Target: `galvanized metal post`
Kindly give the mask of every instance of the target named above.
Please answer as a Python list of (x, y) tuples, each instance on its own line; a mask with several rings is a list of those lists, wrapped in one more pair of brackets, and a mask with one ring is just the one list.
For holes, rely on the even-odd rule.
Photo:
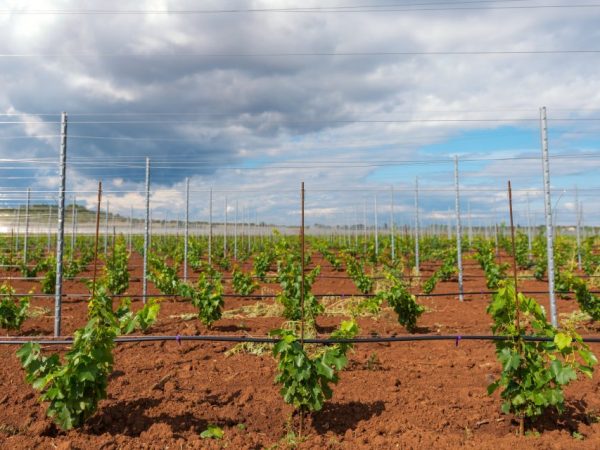
[(20, 215), (21, 205), (18, 205), (17, 212), (16, 234), (15, 247), (14, 252), (15, 250), (15, 255), (18, 254), (20, 245), (19, 244), (20, 224)]
[(51, 227), (52, 209), (52, 205), (50, 204), (48, 208), (48, 213), (47, 234), (47, 251), (48, 255), (50, 254), (51, 250)]
[(552, 218), (549, 163), (548, 147), (547, 126), (546, 107), (541, 107), (540, 112), (541, 138), (542, 154), (542, 160), (544, 187), (545, 218), (546, 224), (547, 256), (548, 285), (549, 291), (550, 313), (552, 326), (558, 326), (556, 304), (554, 288), (554, 278), (555, 274), (554, 259), (554, 243), (553, 245), (554, 236)]
[(363, 220), (364, 238), (363, 247), (364, 247), (363, 251), (366, 256), (367, 250), (367, 202), (366, 197), (364, 201)]
[(356, 205), (354, 209), (355, 216), (354, 235), (355, 246), (357, 251), (358, 251), (358, 223), (359, 225), (358, 218), (358, 208)]
[(254, 212), (255, 213), (254, 230), (254, 242), (256, 243), (258, 239), (259, 235), (259, 231), (258, 212), (256, 208)]
[(251, 221), (251, 215), (250, 211), (246, 208), (246, 212), (248, 224), (248, 231), (247, 248), (248, 254), (251, 254), (251, 240), (253, 228)]
[(462, 261), (461, 224), (460, 204), (459, 183), (458, 157), (455, 156), (454, 164), (455, 186), (455, 200), (456, 222), (457, 257), (458, 275), (459, 301), (464, 301), (463, 291), (464, 293), (463, 284), (463, 268)]
[(581, 203), (580, 201), (579, 210), (579, 216), (580, 226), (580, 230), (582, 230), (582, 237), (584, 240), (587, 236), (586, 235), (586, 230), (584, 222), (583, 207), (582, 201)]
[(531, 224), (530, 203), (529, 193), (528, 191), (526, 195), (527, 199), (527, 216), (528, 238), (528, 257), (530, 261), (532, 258), (532, 229)]
[[(78, 230), (78, 211), (76, 207), (75, 212), (75, 217), (74, 232), (75, 236), (77, 236)], [(76, 241), (75, 239), (75, 243), (76, 245)]]
[(576, 226), (576, 233), (577, 255), (577, 260), (578, 270), (582, 270), (581, 246), (581, 242), (580, 223), (581, 225), (580, 206), (578, 192), (578, 188), (579, 187), (575, 186), (575, 204)]
[(390, 218), (391, 246), (391, 254), (392, 262), (395, 262), (395, 234), (394, 211), (394, 190), (392, 185), (391, 188), (391, 205)]
[(304, 347), (304, 333), (305, 311), (305, 237), (305, 191), (304, 180), (301, 183), (301, 216), (300, 233), (301, 255), (301, 284), (300, 288), (301, 318), (301, 334), (300, 338), (302, 347)]
[(375, 194), (374, 199), (374, 214), (375, 234), (375, 255), (377, 258), (379, 249), (378, 240), (378, 217), (377, 198), (377, 194)]
[(210, 188), (209, 199), (209, 226), (208, 247), (208, 262), (210, 266), (212, 263), (212, 231), (213, 233), (212, 224), (212, 187)]
[(115, 219), (115, 215), (114, 213), (111, 219), (111, 227), (113, 231), (112, 233), (111, 246), (113, 253), (116, 242), (116, 232)]
[(418, 177), (415, 177), (415, 267), (416, 275), (420, 277), (420, 250), (419, 246), (420, 236), (420, 230), (419, 207), (419, 192)]
[(187, 281), (188, 279), (188, 263), (189, 229), (189, 178), (186, 177), (185, 203), (185, 213), (184, 236), (184, 280)]
[(243, 206), (241, 209), (241, 230), (240, 243), (240, 247), (243, 251), (244, 245), (244, 238), (245, 234), (247, 231), (247, 226), (245, 220), (245, 209)]
[(234, 233), (234, 258), (237, 262), (238, 242), (238, 235), (237, 231), (238, 227), (238, 201), (236, 198), (235, 207), (235, 212)]
[(105, 223), (104, 244), (104, 254), (106, 258), (107, 256), (108, 243), (109, 225), (109, 218), (108, 220), (109, 214), (109, 201), (107, 197), (106, 202)]
[(128, 246), (128, 250), (130, 254), (132, 250), (132, 244), (133, 224), (133, 206), (130, 207), (129, 227)]
[(223, 246), (223, 253), (225, 259), (227, 256), (227, 240), (228, 214), (228, 210), (227, 212), (228, 204), (228, 199), (226, 195), (225, 197), (225, 201), (224, 224), (223, 239), (224, 237)]
[(497, 259), (499, 256), (499, 245), (497, 217), (497, 213), (496, 209), (495, 200), (494, 201), (493, 211), (494, 217), (494, 229), (495, 249), (495, 253)]
[(23, 256), (23, 260), (24, 264), (27, 264), (28, 258), (27, 256), (28, 252), (28, 245), (29, 223), (29, 214), (30, 204), (31, 190), (29, 187), (27, 190), (27, 197), (25, 213), (25, 230), (24, 237)]
[(147, 291), (148, 256), (148, 251), (150, 239), (150, 159), (146, 156), (145, 183), (145, 215), (144, 238), (143, 261), (143, 287), (142, 291), (144, 305), (146, 303)]
[(56, 260), (55, 306), (54, 319), (54, 336), (57, 337), (61, 335), (61, 320), (62, 298), (63, 259), (64, 235), (64, 219), (65, 213), (64, 209), (65, 203), (66, 175), (67, 139), (67, 115), (64, 111), (61, 116), (61, 132), (60, 155), (60, 165), (59, 169), (60, 173), (59, 198), (58, 203), (58, 224), (57, 237)]

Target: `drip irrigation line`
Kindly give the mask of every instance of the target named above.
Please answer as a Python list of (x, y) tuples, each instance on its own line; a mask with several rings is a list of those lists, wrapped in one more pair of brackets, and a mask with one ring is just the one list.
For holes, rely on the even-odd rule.
[[(407, 342), (430, 341), (453, 341), (457, 343), (462, 340), (483, 341), (503, 341), (516, 339), (516, 336), (500, 335), (404, 335), (402, 336), (370, 337), (357, 337), (349, 339), (323, 338), (307, 338), (303, 341), (308, 344), (330, 345), (343, 343), (356, 344)], [(244, 343), (261, 343), (272, 344), (277, 343), (279, 339), (268, 337), (230, 336), (209, 335), (189, 336), (175, 335), (177, 336), (142, 336), (120, 337), (114, 339), (114, 343), (129, 343), (175, 341), (179, 343), (183, 341), (223, 342)], [(64, 337), (57, 339), (31, 339), (31, 337), (8, 337), (0, 340), (0, 345), (17, 345), (27, 343), (37, 343), (43, 345), (69, 345), (73, 343), (73, 337)], [(552, 342), (553, 338), (527, 335), (520, 335), (521, 340), (532, 342)], [(596, 336), (582, 337), (584, 343), (600, 343), (600, 337)]]
[[(113, 298), (179, 298), (184, 299), (186, 298), (178, 294), (121, 294), (110, 296)], [(374, 297), (378, 295), (373, 293), (328, 293), (324, 294), (313, 294), (316, 298), (331, 297), (350, 297)], [(254, 294), (246, 295), (233, 293), (231, 294), (221, 294), (224, 298), (276, 298), (280, 294)], [(53, 298), (55, 294), (6, 294), (0, 293), (0, 298), (5, 297)], [(457, 296), (461, 293), (455, 292), (449, 292), (447, 293), (432, 293), (428, 294), (422, 293), (417, 293), (411, 294), (417, 297), (446, 297)], [(497, 293), (497, 291), (483, 291), (477, 291), (463, 292), (462, 294), (466, 296), (485, 295), (492, 295)], [(74, 298), (89, 297), (90, 293), (70, 293), (66, 294), (62, 294), (62, 298)], [(529, 295), (540, 294), (547, 294), (547, 291), (519, 291), (520, 293)], [(556, 294), (575, 294), (575, 291), (558, 291), (557, 289)], [(588, 291), (593, 294), (600, 294), (600, 291)]]

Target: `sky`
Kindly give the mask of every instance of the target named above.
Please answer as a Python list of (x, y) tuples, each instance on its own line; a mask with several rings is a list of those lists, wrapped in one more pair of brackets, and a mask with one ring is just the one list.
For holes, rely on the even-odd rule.
[(0, 206), (22, 205), (29, 187), (34, 203), (57, 201), (61, 111), (67, 112), (67, 200), (95, 209), (98, 180), (102, 180), (110, 212), (143, 217), (145, 158), (150, 158), (152, 217), (175, 219), (184, 217), (186, 177), (190, 187), (190, 219), (207, 221), (212, 188), (214, 221), (229, 216), (282, 224), (298, 224), (301, 181), (306, 186), (306, 215), (308, 224), (346, 225), (356, 223), (414, 223), (416, 179), (419, 186), (419, 217), (423, 224), (445, 224), (454, 219), (454, 156), (459, 158), (462, 219), (478, 226), (508, 220), (507, 181), (512, 181), (516, 221), (542, 224), (544, 217), (539, 108), (547, 106), (552, 202), (558, 224), (575, 224), (577, 189), (585, 224), (600, 225), (599, 137), (600, 127), (600, 4), (582, 0), (575, 7), (564, 0), (446, 1), (442, 0), (202, 1), (0, 1)]

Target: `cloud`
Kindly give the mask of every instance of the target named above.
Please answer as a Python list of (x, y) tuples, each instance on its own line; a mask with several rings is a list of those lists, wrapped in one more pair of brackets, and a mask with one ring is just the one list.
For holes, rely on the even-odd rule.
[[(444, 220), (453, 205), (452, 167), (443, 161), (454, 154), (486, 156), (530, 154), (539, 150), (513, 142), (507, 130), (502, 143), (487, 151), (499, 128), (529, 131), (537, 137), (537, 106), (548, 105), (551, 119), (559, 117), (586, 119), (597, 117), (600, 85), (597, 75), (597, 55), (386, 55), (381, 52), (586, 49), (600, 38), (599, 9), (569, 9), (332, 13), (290, 13), (21, 15), (0, 13), (3, 35), (0, 52), (39, 55), (20, 58), (0, 58), (0, 110), (14, 114), (10, 120), (28, 123), (0, 125), (0, 157), (58, 158), (59, 111), (69, 112), (69, 190), (93, 207), (97, 180), (102, 178), (115, 209), (127, 215), (132, 204), (137, 215), (143, 206), (145, 156), (152, 160), (152, 207), (156, 214), (182, 215), (184, 178), (191, 179), (193, 216), (207, 217), (206, 193), (212, 185), (216, 201), (223, 205), (225, 196), (270, 221), (295, 222), (300, 181), (306, 181), (313, 220), (320, 223), (349, 222), (378, 189), (384, 199), (392, 183), (397, 190), (395, 209), (398, 221), (411, 221), (414, 177), (419, 174), (423, 188), (422, 215), (424, 222)], [(462, 175), (465, 202), (471, 202), (473, 220), (492, 220), (492, 207), (502, 205), (506, 180), (509, 176), (523, 189), (541, 189), (541, 168), (538, 160), (465, 165)], [(588, 219), (599, 219), (589, 190), (600, 159), (572, 160), (553, 164), (553, 183), (558, 187), (580, 183)], [(594, 121), (550, 122), (553, 146), (597, 153)], [(22, 164), (18, 178), (6, 179), (3, 187), (55, 189), (57, 167), (36, 162)], [(223, 2), (139, 1), (131, 9), (223, 9)], [(84, 9), (79, 1), (9, 3), (8, 9)], [(480, 149), (462, 147), (454, 139), (475, 131), (482, 133)], [(227, 9), (281, 7), (281, 3), (229, 1)], [(395, 161), (428, 160), (428, 164), (366, 164), (370, 161)], [(378, 53), (364, 56), (311, 56), (307, 53)], [(102, 9), (124, 9), (120, 1), (102, 2)], [(381, 200), (381, 222), (387, 221), (389, 200)], [(542, 210), (541, 197), (532, 195), (533, 210)], [(522, 212), (525, 200), (519, 191), (514, 198)], [(321, 2), (309, 1), (301, 6), (323, 6)]]

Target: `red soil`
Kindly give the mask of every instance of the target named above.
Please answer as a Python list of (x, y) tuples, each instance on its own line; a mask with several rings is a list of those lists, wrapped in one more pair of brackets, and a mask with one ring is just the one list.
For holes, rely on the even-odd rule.
[[(276, 362), (267, 351), (262, 357), (243, 353), (225, 355), (233, 344), (160, 342), (117, 345), (115, 352), (115, 368), (110, 381), (108, 398), (102, 402), (95, 416), (81, 429), (68, 432), (58, 431), (46, 417), (45, 406), (38, 402), (37, 393), (26, 383), (13, 346), (0, 346), (0, 449), (56, 448), (106, 449), (169, 448), (261, 448), (276, 445), (285, 449), (291, 441), (284, 436), (297, 426), (297, 417), (290, 421), (292, 408), (284, 403), (274, 382)], [(486, 387), (500, 372), (492, 343), (475, 341), (435, 342), (356, 345), (334, 394), (323, 410), (308, 418), (300, 448), (443, 448), (504, 449), (524, 448), (547, 449), (600, 449), (600, 384), (598, 375), (572, 384), (566, 391), (567, 411), (562, 417), (546, 417), (534, 425), (532, 435), (522, 438), (515, 437), (516, 424), (500, 411), (500, 395), (487, 396)], [(489, 295), (472, 295), (459, 302), (455, 296), (419, 298), (428, 309), (419, 322), (419, 334), (490, 334), (490, 320), (485, 311)], [(270, 329), (282, 326), (282, 317), (236, 318), (222, 319), (209, 331), (196, 320), (184, 321), (178, 315), (195, 312), (189, 303), (164, 301), (158, 323), (152, 329), (152, 334), (215, 334), (264, 336)], [(392, 311), (385, 310), (378, 319), (360, 318), (361, 334), (405, 334)], [(69, 335), (86, 321), (85, 295), (81, 299), (69, 298), (63, 302), (63, 333)], [(313, 291), (317, 293), (357, 293), (351, 280), (325, 277), (344, 275), (325, 268)], [(52, 335), (53, 318), (51, 313), (26, 320), (20, 335)], [(465, 291), (485, 291), (485, 278), (473, 260), (466, 260)], [(198, 436), (211, 423), (222, 427), (226, 435), (222, 441), (203, 440)], [(318, 330), (326, 336), (344, 317), (323, 316), (318, 319)], [(38, 282), (12, 282), (19, 292), (39, 291)], [(578, 309), (574, 300), (557, 299), (560, 314)], [(435, 293), (456, 293), (456, 281), (438, 283)], [(546, 290), (547, 284), (533, 280), (521, 283), (521, 290)], [(225, 311), (259, 300), (227, 298)], [(86, 293), (81, 282), (65, 282), (66, 293)], [(53, 300), (34, 298), (31, 304), (53, 310)], [(582, 334), (598, 335), (598, 325), (589, 324)], [(276, 284), (261, 286), (263, 293), (277, 292)], [(131, 283), (130, 294), (140, 294), (141, 283)], [(421, 276), (427, 277), (434, 267), (425, 263)], [(547, 296), (534, 295), (547, 308)], [(141, 269), (136, 267), (131, 276), (140, 276)], [(600, 345), (592, 344), (596, 353), (600, 353)], [(139, 256), (131, 262), (139, 266)], [(142, 303), (134, 301), (135, 310)]]

